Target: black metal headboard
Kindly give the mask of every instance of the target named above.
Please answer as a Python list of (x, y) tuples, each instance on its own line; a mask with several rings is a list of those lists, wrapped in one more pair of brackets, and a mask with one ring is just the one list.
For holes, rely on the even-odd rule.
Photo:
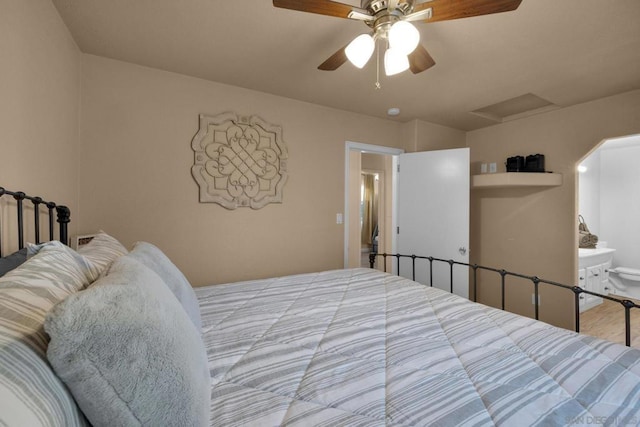
[[(40, 232), (40, 205), (44, 205), (48, 210), (48, 218), (49, 240), (55, 240), (54, 233), (56, 221), (59, 225), (59, 231), (58, 240), (65, 244), (68, 244), (68, 224), (70, 221), (70, 210), (68, 207), (51, 202), (47, 202), (40, 197), (27, 196), (24, 192), (13, 192), (0, 187), (0, 197), (5, 195), (12, 196), (16, 201), (18, 229), (18, 241), (19, 249), (24, 248), (24, 213), (23, 202), (27, 200), (33, 203), (35, 243), (41, 243)], [(2, 238), (0, 235), (0, 258), (2, 255)], [(56, 213), (54, 219), (54, 210)]]

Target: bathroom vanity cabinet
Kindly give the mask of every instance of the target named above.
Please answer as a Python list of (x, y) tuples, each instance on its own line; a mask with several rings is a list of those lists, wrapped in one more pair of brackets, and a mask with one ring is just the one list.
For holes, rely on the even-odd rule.
[[(578, 285), (584, 289), (605, 295), (609, 293), (611, 286), (609, 282), (609, 269), (611, 268), (613, 255), (616, 249), (606, 248), (599, 248), (597, 249), (579, 249)], [(603, 299), (589, 294), (580, 294), (580, 313), (603, 303)]]

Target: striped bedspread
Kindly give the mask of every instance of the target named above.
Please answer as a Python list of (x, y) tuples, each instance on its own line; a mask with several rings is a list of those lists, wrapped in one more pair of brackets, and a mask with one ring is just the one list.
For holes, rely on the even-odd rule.
[(640, 425), (640, 351), (551, 326), (544, 323), (478, 304), (406, 279), (367, 269), (349, 269), (206, 287), (197, 289), (212, 380), (211, 426), (253, 425), (258, 426), (475, 426)]

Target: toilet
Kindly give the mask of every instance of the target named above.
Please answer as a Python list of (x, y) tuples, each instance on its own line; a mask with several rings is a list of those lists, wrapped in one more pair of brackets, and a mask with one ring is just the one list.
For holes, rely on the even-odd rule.
[(609, 270), (609, 273), (614, 273), (609, 275), (609, 280), (614, 286), (616, 295), (636, 299), (640, 299), (640, 269), (637, 269), (625, 267), (617, 267)]

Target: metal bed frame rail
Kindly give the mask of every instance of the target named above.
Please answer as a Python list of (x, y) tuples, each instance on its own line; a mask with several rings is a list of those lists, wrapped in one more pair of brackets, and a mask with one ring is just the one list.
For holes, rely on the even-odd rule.
[[(44, 205), (48, 210), (48, 218), (49, 240), (54, 240), (54, 219), (59, 225), (59, 239), (63, 244), (68, 244), (68, 224), (70, 221), (70, 211), (67, 206), (57, 205), (53, 202), (48, 202), (39, 197), (35, 197), (29, 196), (20, 191), (16, 192), (10, 191), (0, 186), (0, 197), (5, 195), (12, 196), (16, 201), (18, 228), (18, 243), (19, 249), (24, 248), (24, 209), (23, 202), (27, 200), (33, 203), (35, 243), (37, 244), (41, 243), (40, 234), (40, 205)], [(0, 236), (0, 257), (2, 257), (2, 241)], [(57, 215), (54, 217), (54, 209)]]
[(625, 309), (625, 340), (626, 346), (631, 346), (631, 308), (640, 309), (640, 305), (626, 299), (619, 299), (587, 290), (577, 286), (571, 286), (548, 280), (500, 269), (444, 259), (428, 256), (407, 255), (399, 254), (373, 253), (368, 256), (371, 269), (375, 267), (375, 257), (383, 257), (384, 272), (387, 272), (387, 257), (396, 258), (396, 273), (400, 276), (400, 258), (410, 258), (412, 267), (412, 280), (416, 281), (416, 260), (429, 260), (429, 286), (433, 287), (433, 262), (448, 263), (450, 272), (449, 277), (450, 292), (453, 293), (453, 278), (454, 264), (472, 269), (473, 302), (477, 302), (477, 271), (481, 270), (499, 273), (501, 280), (501, 309), (505, 311), (505, 292), (506, 276), (512, 276), (528, 280), (532, 282), (534, 289), (534, 299), (535, 319), (539, 321), (539, 285), (542, 283), (569, 290), (574, 292), (575, 331), (580, 333), (580, 318), (579, 305), (580, 299), (585, 298), (580, 294), (588, 294), (618, 303)]

